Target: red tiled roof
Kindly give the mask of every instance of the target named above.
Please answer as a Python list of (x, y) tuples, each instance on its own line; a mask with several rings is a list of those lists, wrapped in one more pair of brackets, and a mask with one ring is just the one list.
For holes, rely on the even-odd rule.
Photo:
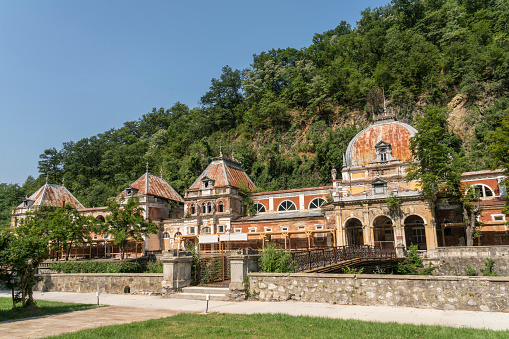
[[(137, 194), (151, 195), (179, 202), (184, 202), (183, 198), (161, 177), (148, 173), (146, 173), (143, 175), (133, 183), (129, 186), (137, 190)], [(116, 198), (126, 197), (126, 190), (124, 190)], [(148, 193), (147, 190), (147, 185), (148, 187)]]
[(223, 157), (217, 157), (212, 159), (212, 161), (209, 165), (195, 181), (188, 190), (197, 190), (201, 188), (201, 180), (206, 177), (210, 179), (214, 180), (214, 187), (227, 187), (229, 186), (238, 188), (243, 187), (250, 189), (257, 188), (241, 167), (240, 163)]
[[(61, 207), (68, 204), (77, 209), (83, 209), (84, 207), (64, 186), (60, 185), (46, 184), (28, 198), (28, 200), (31, 200), (35, 202), (30, 206), (37, 206), (44, 205)], [(23, 207), (23, 203), (17, 207)]]

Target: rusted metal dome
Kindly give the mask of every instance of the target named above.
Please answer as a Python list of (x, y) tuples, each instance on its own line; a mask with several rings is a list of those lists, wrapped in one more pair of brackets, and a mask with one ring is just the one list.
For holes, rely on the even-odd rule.
[(390, 156), (385, 160), (390, 161), (413, 161), (414, 159), (410, 150), (410, 138), (416, 134), (417, 130), (408, 124), (397, 121), (393, 115), (386, 115), (375, 118), (375, 122), (371, 125), (357, 134), (350, 142), (346, 150), (344, 167), (363, 167), (377, 162), (377, 146), (382, 144), (386, 147), (389, 143), (390, 151)]

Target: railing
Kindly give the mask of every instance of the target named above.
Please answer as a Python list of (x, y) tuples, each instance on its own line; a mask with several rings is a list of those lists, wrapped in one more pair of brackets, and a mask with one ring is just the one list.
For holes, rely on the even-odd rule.
[(343, 246), (292, 252), (292, 256), (295, 272), (301, 272), (335, 264), (340, 262), (357, 258), (377, 258), (396, 259), (396, 253), (394, 248), (388, 248), (368, 246), (369, 245), (357, 246), (351, 245), (349, 246)]

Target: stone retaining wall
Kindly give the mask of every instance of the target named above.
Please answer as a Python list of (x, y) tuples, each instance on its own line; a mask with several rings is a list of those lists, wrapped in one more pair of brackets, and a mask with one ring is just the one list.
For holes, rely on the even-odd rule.
[(163, 274), (135, 273), (137, 274), (111, 273), (103, 273), (101, 274), (41, 274), (42, 280), (35, 286), (34, 290), (45, 292), (80, 292), (84, 293), (91, 292), (97, 292), (119, 294), (129, 293), (134, 294), (148, 294), (161, 292), (161, 283), (163, 279)]
[(487, 311), (509, 312), (509, 277), (458, 277), (367, 275), (287, 273), (249, 273), (249, 293), (252, 298), (265, 301), (294, 300), (340, 304), (376, 306), (378, 305), (456, 310)]
[(439, 268), (433, 273), (436, 275), (464, 275), (468, 264), (477, 271), (478, 275), (481, 275), (480, 269), (485, 267), (485, 259), (492, 258), (495, 264), (493, 269), (501, 276), (505, 276), (509, 275), (509, 246), (475, 246), (473, 247), (443, 247), (428, 251), (423, 253), (424, 262), (425, 266), (429, 263)]

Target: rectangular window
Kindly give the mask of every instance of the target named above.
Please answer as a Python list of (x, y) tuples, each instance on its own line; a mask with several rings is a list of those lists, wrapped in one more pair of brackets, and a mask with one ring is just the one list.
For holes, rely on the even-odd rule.
[(298, 230), (301, 231), (305, 230), (305, 226), (298, 226)]
[(264, 231), (267, 232), (272, 232), (272, 227), (264, 227)]
[(218, 225), (218, 228), (217, 233), (224, 233), (224, 225)]
[(281, 227), (281, 231), (285, 232), (288, 231), (288, 227)]
[(195, 234), (195, 227), (190, 227), (189, 230), (189, 234)]
[(492, 215), (492, 220), (495, 221), (505, 221), (505, 215), (501, 214), (497, 214), (499, 215)]
[(240, 228), (235, 228), (234, 231), (234, 233), (242, 233), (242, 229)]
[(255, 227), (251, 227), (253, 228), (249, 228), (249, 232), (252, 233), (253, 233), (257, 232), (257, 228)]
[(316, 225), (315, 228), (317, 230), (323, 230), (323, 225)]
[(412, 231), (412, 238), (413, 242), (417, 243), (425, 243), (425, 232), (424, 228), (416, 229), (418, 228), (413, 228)]

